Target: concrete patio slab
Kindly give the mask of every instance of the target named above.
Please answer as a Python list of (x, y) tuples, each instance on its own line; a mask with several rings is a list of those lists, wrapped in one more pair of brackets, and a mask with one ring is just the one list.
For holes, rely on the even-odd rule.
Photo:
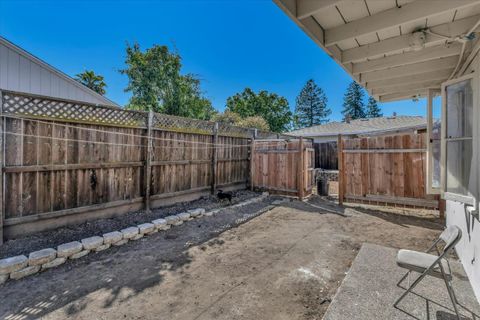
[[(358, 254), (326, 313), (323, 320), (364, 319), (418, 319), (447, 320), (456, 318), (443, 280), (427, 276), (400, 304), (398, 309), (393, 308), (393, 303), (404, 291), (395, 285), (406, 271), (398, 267), (395, 261), (397, 249), (366, 243), (362, 247)], [(459, 310), (466, 319), (479, 319), (480, 307), (460, 263), (451, 261), (454, 278), (453, 284), (458, 300), (464, 307)], [(409, 281), (413, 281), (419, 273), (413, 273)], [(407, 280), (402, 284), (407, 285)]]

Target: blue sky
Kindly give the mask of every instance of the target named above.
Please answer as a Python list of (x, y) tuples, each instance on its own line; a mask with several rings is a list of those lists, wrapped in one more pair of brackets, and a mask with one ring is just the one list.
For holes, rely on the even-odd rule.
[[(138, 42), (143, 49), (159, 44), (177, 48), (183, 59), (183, 72), (197, 74), (202, 80), (202, 86), (216, 109), (223, 110), (227, 97), (248, 87), (258, 90), (268, 90), (284, 96), (288, 99), (293, 110), (296, 96), (306, 81), (312, 77), (325, 91), (332, 111), (331, 120), (339, 120), (344, 91), (352, 79), (309, 38), (270, 0), (226, 0), (208, 1), (204, 0), (150, 1), (46, 1), (0, 0), (0, 34), (33, 54), (70, 75), (89, 69), (103, 75), (108, 85), (107, 97), (122, 105), (128, 101), (130, 95), (123, 91), (128, 79), (117, 71), (124, 67), (125, 42)], [(407, 101), (381, 104), (384, 114), (391, 115), (395, 110), (398, 114), (415, 115), (425, 115), (425, 100), (417, 102)]]

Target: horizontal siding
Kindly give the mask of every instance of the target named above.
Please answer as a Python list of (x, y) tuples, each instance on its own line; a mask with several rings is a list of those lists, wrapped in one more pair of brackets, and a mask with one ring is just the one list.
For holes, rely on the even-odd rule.
[(0, 44), (0, 89), (41, 95), (64, 99), (80, 101), (91, 103), (104, 105), (106, 102), (100, 99), (86, 91), (79, 88), (50, 70), (35, 62), (25, 57), (1, 43)]

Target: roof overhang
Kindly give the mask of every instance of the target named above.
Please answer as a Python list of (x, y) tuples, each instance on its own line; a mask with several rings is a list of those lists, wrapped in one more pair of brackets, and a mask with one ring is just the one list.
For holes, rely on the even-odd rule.
[(444, 81), (462, 75), (480, 49), (478, 37), (471, 37), (480, 30), (480, 0), (380, 0), (273, 0), (288, 16), (349, 74), (379, 101), (392, 101), (426, 96), (428, 89), (438, 89)]

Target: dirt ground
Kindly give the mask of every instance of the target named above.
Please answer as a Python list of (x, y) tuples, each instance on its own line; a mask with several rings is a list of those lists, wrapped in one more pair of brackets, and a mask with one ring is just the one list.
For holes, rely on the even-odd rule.
[(26, 319), (43, 317), (47, 319), (301, 319), (321, 319), (338, 287), (348, 270), (362, 243), (369, 242), (398, 248), (425, 249), (442, 229), (442, 222), (428, 213), (422, 212), (420, 217), (368, 209), (364, 207), (345, 209), (340, 216), (318, 208), (325, 203), (318, 198), (309, 200), (314, 206), (297, 201), (287, 202), (249, 220), (249, 214), (268, 209), (273, 200), (271, 196), (263, 202), (233, 210), (227, 209), (217, 215), (188, 222), (167, 232), (159, 233), (129, 244), (89, 256), (29, 278), (7, 282), (0, 290), (0, 317), (7, 319)]

